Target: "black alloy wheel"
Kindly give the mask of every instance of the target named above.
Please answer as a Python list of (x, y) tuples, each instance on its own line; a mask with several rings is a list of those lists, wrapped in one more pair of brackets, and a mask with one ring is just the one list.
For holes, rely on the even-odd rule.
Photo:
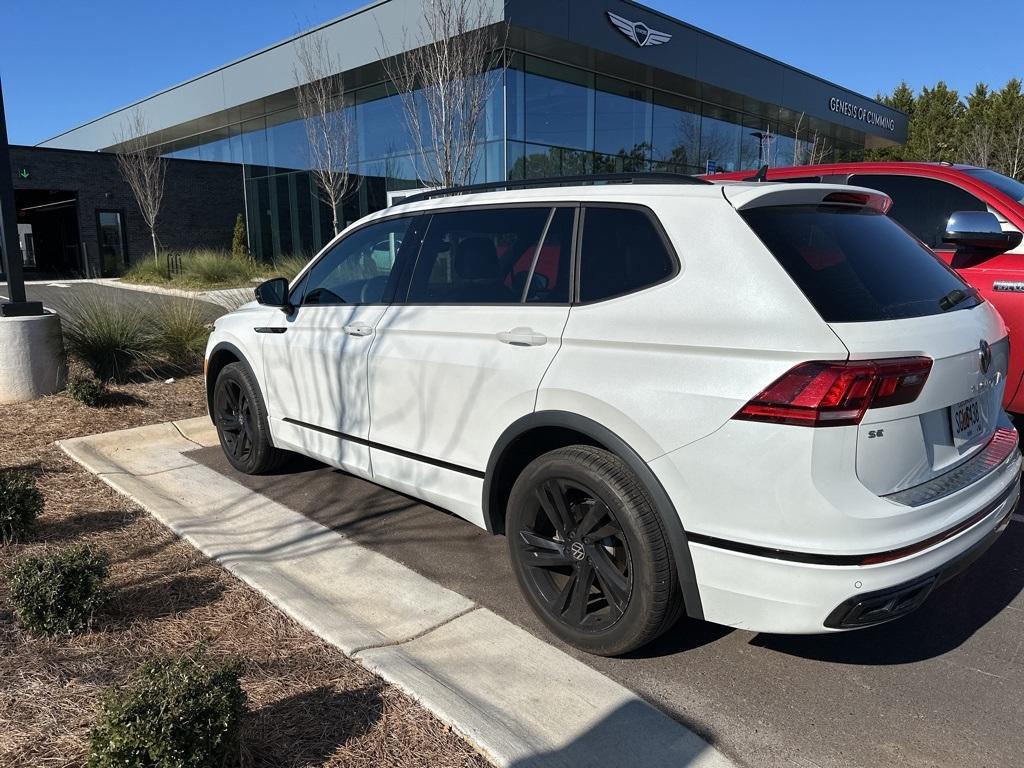
[(238, 381), (231, 379), (218, 381), (214, 399), (215, 423), (220, 434), (225, 451), (235, 462), (246, 464), (254, 448), (254, 429), (253, 425), (254, 415), (249, 399)]
[(289, 454), (272, 446), (265, 408), (257, 385), (247, 367), (241, 363), (233, 363), (220, 370), (215, 383), (212, 410), (212, 416), (222, 448), (229, 462), (238, 470), (247, 474), (259, 474), (275, 470), (285, 461)]
[(514, 572), (528, 603), (554, 634), (573, 646), (592, 653), (610, 656), (622, 654), (648, 643), (672, 625), (684, 608), (672, 553), (667, 543), (659, 514), (641, 483), (620, 458), (605, 450), (584, 444), (555, 450), (536, 458), (519, 474), (508, 500), (506, 534)]
[(522, 561), (528, 568), (527, 575), (536, 593), (544, 602), (548, 613), (575, 630), (599, 629), (612, 625), (623, 616), (633, 588), (631, 557), (626, 539), (614, 514), (592, 489), (567, 479), (551, 478), (535, 487), (535, 504), (527, 514), (517, 535)]

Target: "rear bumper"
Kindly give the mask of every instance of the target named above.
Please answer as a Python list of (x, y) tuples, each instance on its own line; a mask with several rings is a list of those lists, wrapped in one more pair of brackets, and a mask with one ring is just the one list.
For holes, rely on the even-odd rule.
[[(825, 628), (838, 630), (861, 628), (890, 621), (911, 613), (923, 604), (934, 588), (960, 574), (984, 554), (1009, 525), (1016, 504), (999, 503), (996, 508), (1005, 510), (1002, 520), (997, 520), (995, 528), (967, 550), (937, 570), (909, 582), (868, 594), (851, 597), (835, 608), (824, 622)], [(1019, 497), (1019, 484), (1008, 489), (1007, 499), (1011, 496)]]
[(974, 520), (973, 524), (940, 539), (925, 549), (906, 556), (867, 565), (801, 561), (724, 548), (711, 543), (691, 541), (690, 547), (706, 620), (753, 631), (787, 634), (812, 634), (858, 628), (898, 618), (920, 606), (935, 586), (962, 570), (985, 551), (1009, 523), (1020, 496), (1020, 453), (994, 471), (988, 479), (987, 498), (975, 500), (964, 516)]

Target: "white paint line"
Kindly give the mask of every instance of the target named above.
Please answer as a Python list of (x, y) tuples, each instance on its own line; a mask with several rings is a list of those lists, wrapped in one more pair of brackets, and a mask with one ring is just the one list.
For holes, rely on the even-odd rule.
[(407, 568), (181, 455), (210, 439), (206, 418), (133, 429), (58, 442), (62, 450), (189, 542), (266, 597), (283, 612), (404, 691), (473, 743), (497, 765), (521, 768), (547, 766), (660, 765), (696, 768), (731, 768), (733, 763), (705, 741), (619, 684), (486, 609)]

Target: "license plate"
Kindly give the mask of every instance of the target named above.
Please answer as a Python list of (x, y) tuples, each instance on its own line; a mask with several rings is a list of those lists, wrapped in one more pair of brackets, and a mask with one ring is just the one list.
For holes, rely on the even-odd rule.
[(984, 431), (984, 420), (980, 398), (976, 397), (954, 404), (950, 409), (950, 415), (954, 444), (959, 445), (974, 439)]

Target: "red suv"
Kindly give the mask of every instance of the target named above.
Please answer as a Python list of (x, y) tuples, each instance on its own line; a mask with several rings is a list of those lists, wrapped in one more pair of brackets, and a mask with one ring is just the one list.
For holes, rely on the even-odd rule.
[[(953, 268), (1001, 313), (1013, 343), (1006, 387), (1005, 409), (1015, 413), (1024, 413), (1024, 388), (1021, 384), (1024, 373), (1024, 247), (1015, 236), (1008, 239), (1009, 250), (963, 251), (947, 240), (947, 226), (953, 213), (964, 211), (979, 211), (994, 214), (1005, 233), (1024, 233), (1024, 184), (991, 170), (972, 166), (935, 163), (894, 162), (866, 162), (778, 168), (768, 169), (766, 180), (788, 182), (827, 182), (872, 188), (886, 193), (894, 201), (889, 215), (907, 228)], [(756, 171), (709, 175), (715, 182), (750, 178)]]

